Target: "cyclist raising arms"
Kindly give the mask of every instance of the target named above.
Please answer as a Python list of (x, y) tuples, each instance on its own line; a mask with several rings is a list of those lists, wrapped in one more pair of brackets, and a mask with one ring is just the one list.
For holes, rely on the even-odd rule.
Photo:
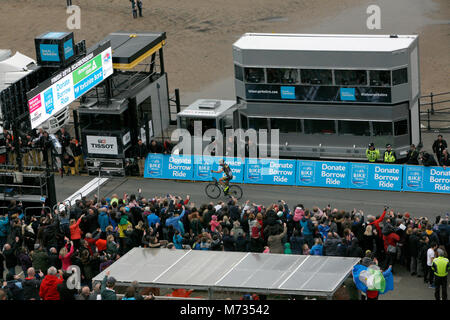
[(219, 164), (221, 168), (217, 171), (211, 170), (211, 172), (218, 173), (224, 173), (224, 176), (221, 178), (219, 180), (220, 183), (225, 186), (224, 191), (225, 194), (228, 195), (229, 187), (229, 180), (230, 182), (233, 178), (232, 170), (231, 169), (228, 164), (225, 163), (223, 159), (219, 159)]

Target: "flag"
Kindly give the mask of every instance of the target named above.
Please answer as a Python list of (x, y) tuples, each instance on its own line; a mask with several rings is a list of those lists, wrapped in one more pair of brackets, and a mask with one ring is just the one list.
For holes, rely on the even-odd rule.
[(381, 294), (383, 294), (394, 289), (393, 278), (391, 268), (382, 273), (379, 267), (375, 265), (368, 267), (359, 264), (354, 266), (352, 273), (355, 284), (358, 289), (365, 293), (369, 290), (372, 291), (377, 291)]

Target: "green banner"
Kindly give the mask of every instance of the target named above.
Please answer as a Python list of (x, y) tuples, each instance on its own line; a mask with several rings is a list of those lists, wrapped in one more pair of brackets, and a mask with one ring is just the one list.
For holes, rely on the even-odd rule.
[(81, 81), (102, 67), (101, 54), (99, 54), (94, 58), (90, 61), (86, 63), (73, 72), (73, 83), (75, 84)]

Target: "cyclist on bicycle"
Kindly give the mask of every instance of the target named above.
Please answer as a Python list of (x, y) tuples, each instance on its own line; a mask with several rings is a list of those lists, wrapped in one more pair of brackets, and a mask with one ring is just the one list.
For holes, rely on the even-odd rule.
[(229, 180), (230, 182), (233, 178), (232, 170), (231, 169), (228, 164), (225, 163), (223, 159), (220, 159), (219, 161), (219, 165), (222, 167), (217, 171), (211, 170), (212, 172), (217, 173), (224, 173), (224, 175), (223, 177), (219, 179), (219, 183), (220, 183), (225, 186), (224, 191), (225, 194), (228, 195), (229, 187)]

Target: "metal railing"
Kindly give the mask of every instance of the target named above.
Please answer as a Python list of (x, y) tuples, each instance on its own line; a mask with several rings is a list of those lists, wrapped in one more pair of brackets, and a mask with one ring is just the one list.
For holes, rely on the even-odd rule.
[(429, 95), (421, 96), (419, 100), (419, 104), (421, 128), (427, 131), (435, 130), (444, 131), (450, 131), (450, 92), (443, 92), (434, 95), (432, 91)]
[[(33, 210), (40, 210), (41, 214), (43, 209), (47, 214), (52, 213), (51, 208), (47, 206), (42, 206), (44, 207), (29, 207), (25, 208), (24, 213), (26, 217), (28, 215), (28, 211)], [(42, 215), (35, 215), (37, 214), (33, 215), (38, 218), (42, 217), (40, 216)]]

